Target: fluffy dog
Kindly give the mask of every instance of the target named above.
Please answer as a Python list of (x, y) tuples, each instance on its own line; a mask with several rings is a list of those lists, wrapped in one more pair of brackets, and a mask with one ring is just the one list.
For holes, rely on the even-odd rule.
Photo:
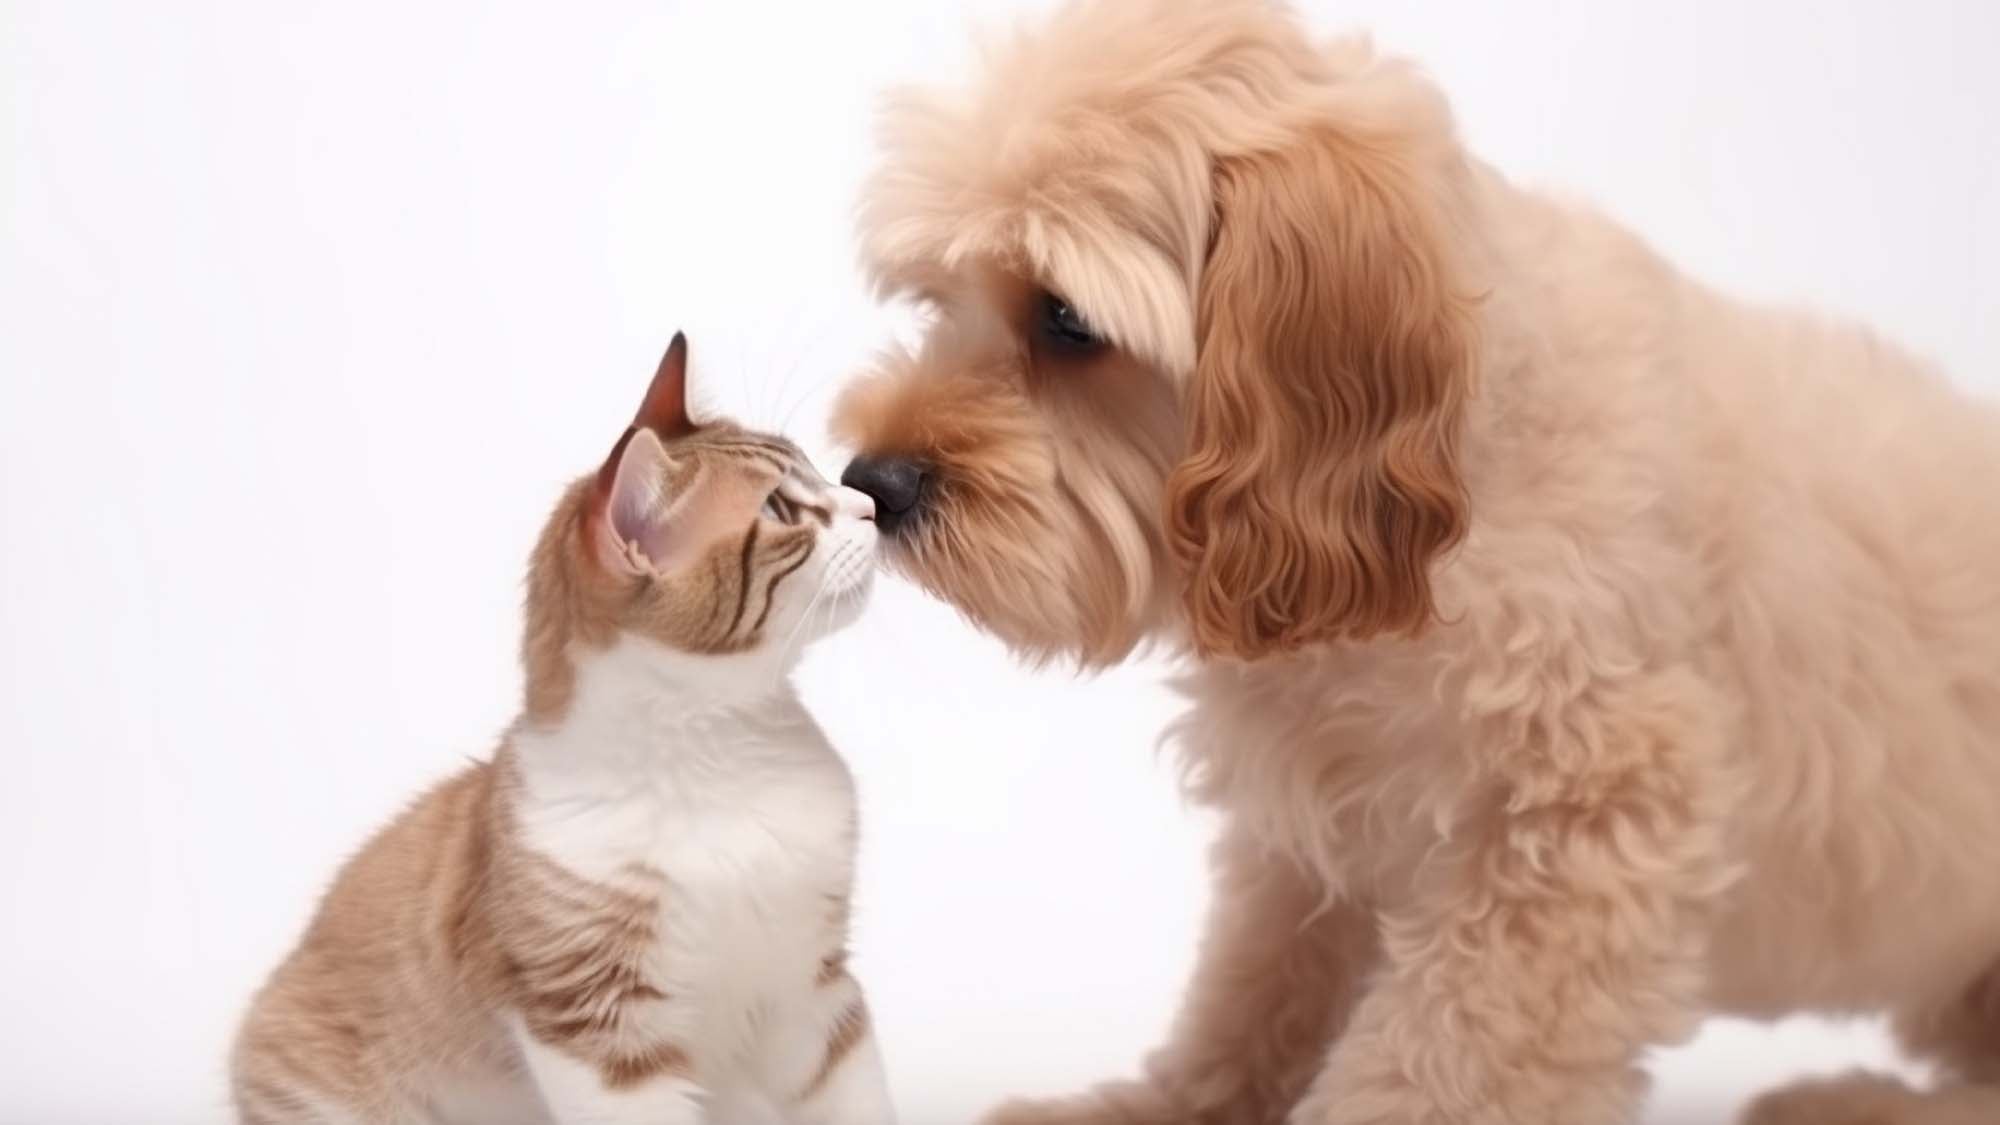
[(969, 90), (905, 93), (892, 102), (860, 219), (865, 256), (882, 289), (930, 308), (927, 336), (845, 390), (835, 428), (861, 451), (845, 480), (874, 494), (898, 567), (1031, 658), (1104, 665), (1151, 641), (1187, 653), (1191, 711), (1174, 729), (1195, 796), (1223, 811), (1212, 922), (1181, 1016), (1140, 1077), (1060, 1103), (1005, 1106), (996, 1122), (1607, 1125), (1635, 1119), (1645, 1049), (1684, 1038), (1706, 1012), (1888, 1011), (1946, 1077), (1931, 1095), (1862, 1077), (1765, 1099), (1759, 1122), (2000, 1122), (2000, 1034), (2000, 418), (1862, 329), (1733, 301), (1683, 277), (1634, 236), (1592, 213), (1519, 189), (1460, 147), (1445, 99), (1420, 73), (1354, 39), (1314, 44), (1287, 13), (1253, 0), (1086, 0), (996, 47)]

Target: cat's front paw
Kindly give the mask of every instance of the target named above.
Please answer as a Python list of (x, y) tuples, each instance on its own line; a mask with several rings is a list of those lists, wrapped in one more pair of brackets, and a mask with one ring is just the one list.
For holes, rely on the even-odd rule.
[(1083, 1095), (1057, 1099), (1009, 1101), (984, 1116), (979, 1125), (1195, 1125), (1195, 1118), (1177, 1108), (1167, 1096), (1155, 1087), (1141, 1082), (1119, 1082), (1105, 1085)]

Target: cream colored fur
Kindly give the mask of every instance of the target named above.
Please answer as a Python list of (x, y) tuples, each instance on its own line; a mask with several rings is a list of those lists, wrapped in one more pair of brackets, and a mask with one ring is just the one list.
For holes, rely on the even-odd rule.
[(853, 780), (789, 681), (803, 646), (852, 621), (872, 586), (877, 533), (868, 497), (826, 483), (791, 443), (716, 419), (698, 425), (685, 413), (686, 339), (675, 336), (637, 414), (598, 472), (573, 484), (548, 520), (528, 568), (523, 709), (492, 759), (468, 766), (415, 802), (345, 864), (301, 940), (250, 1002), (231, 1057), (231, 1092), (242, 1125), (894, 1125), (863, 990), (847, 968), (848, 921), (859, 827)]
[[(897, 566), (1033, 657), (1105, 663), (1150, 640), (1187, 652), (1189, 711), (1173, 732), (1195, 795), (1224, 814), (1212, 925), (1180, 1019), (1140, 1077), (1064, 1102), (1003, 1108), (994, 1125), (1192, 1121), (1326, 1125), (1614, 1125), (1637, 1119), (1645, 1050), (1685, 1038), (1706, 1013), (1890, 1012), (1915, 1050), (1945, 1065), (1934, 1097), (1860, 1077), (1760, 1102), (1759, 1125), (1953, 1125), (1999, 1117), (2000, 1050), (2000, 419), (1920, 361), (1858, 327), (1734, 300), (1682, 275), (1632, 234), (1587, 209), (1518, 187), (1459, 147), (1442, 94), (1415, 70), (1352, 38), (1314, 44), (1288, 15), (1254, 0), (1093, 0), (994, 45), (967, 90), (905, 92), (892, 104), (862, 216), (862, 246), (883, 289), (933, 306), (929, 336), (850, 388), (836, 426), (867, 455), (917, 457), (934, 470), (926, 511), (889, 548)], [(1050, 359), (1030, 327), (1040, 289), (1071, 302), (1112, 345), (1089, 361)], [(1239, 488), (1234, 506), (1186, 500), (1203, 479)], [(1244, 538), (1267, 556), (1225, 557)]]

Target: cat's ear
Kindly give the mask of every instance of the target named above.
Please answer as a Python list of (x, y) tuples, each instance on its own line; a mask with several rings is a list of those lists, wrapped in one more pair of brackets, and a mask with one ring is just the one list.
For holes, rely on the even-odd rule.
[(630, 428), (599, 475), (595, 510), (589, 523), (599, 561), (613, 573), (634, 575), (665, 574), (675, 570), (695, 545), (689, 528), (691, 500), (703, 485), (699, 472), (675, 496), (668, 493), (667, 482), (674, 463), (661, 441), (650, 428)]
[(677, 331), (664, 354), (632, 424), (634, 428), (647, 429), (666, 439), (684, 435), (694, 429), (686, 409), (686, 387), (687, 343), (684, 333)]
[(668, 498), (664, 487), (671, 461), (661, 439), (686, 435), (694, 429), (685, 407), (687, 345), (684, 333), (676, 332), (661, 360), (632, 423), (597, 474), (589, 530), (598, 559), (614, 573), (663, 573), (671, 570), (684, 538), (675, 534), (675, 516), (685, 509), (687, 496)]

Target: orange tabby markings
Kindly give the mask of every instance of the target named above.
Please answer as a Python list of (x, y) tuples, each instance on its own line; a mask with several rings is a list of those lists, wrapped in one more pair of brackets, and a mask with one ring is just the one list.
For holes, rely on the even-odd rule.
[(829, 986), (845, 977), (848, 955), (846, 950), (842, 949), (826, 955), (822, 960), (815, 981), (816, 986), (823, 988)]
[(496, 753), (428, 792), (346, 864), (301, 941), (256, 997), (234, 1048), (233, 1090), (240, 1119), (260, 1125), (408, 1122), (525, 1125), (582, 1119), (618, 1125), (677, 1125), (732, 1120), (731, 1091), (778, 1104), (815, 1099), (805, 1112), (829, 1125), (887, 1125), (893, 1119), (856, 986), (845, 971), (844, 948), (856, 831), (851, 777), (788, 686), (798, 647), (857, 614), (872, 572), (875, 534), (866, 499), (828, 486), (791, 444), (719, 422), (695, 426), (683, 409), (685, 341), (675, 339), (636, 419), (601, 470), (571, 486), (548, 521), (530, 561), (522, 655), (526, 678), (522, 714)]
[(801, 1100), (810, 1099), (824, 1088), (831, 1077), (848, 1057), (868, 1036), (870, 1022), (865, 1004), (857, 998), (835, 1020), (820, 1066), (809, 1081), (801, 1095)]

